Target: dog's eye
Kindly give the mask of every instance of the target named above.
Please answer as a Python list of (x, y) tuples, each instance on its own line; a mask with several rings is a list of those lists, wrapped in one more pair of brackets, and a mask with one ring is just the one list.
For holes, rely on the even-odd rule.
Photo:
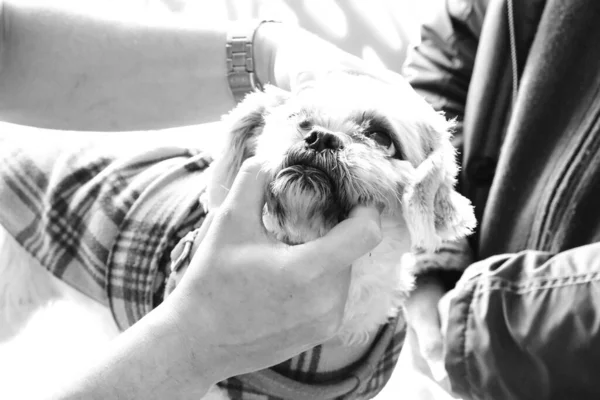
[(368, 137), (373, 140), (384, 149), (387, 155), (391, 157), (395, 155), (396, 151), (395, 146), (390, 136), (383, 132), (377, 131), (368, 133)]
[(380, 145), (387, 148), (388, 147), (393, 144), (393, 143), (390, 137), (386, 134), (382, 132), (377, 131), (369, 134), (369, 137), (379, 144)]
[(303, 130), (306, 130), (311, 128), (312, 127), (312, 123), (311, 121), (307, 119), (303, 119), (298, 123), (298, 127)]

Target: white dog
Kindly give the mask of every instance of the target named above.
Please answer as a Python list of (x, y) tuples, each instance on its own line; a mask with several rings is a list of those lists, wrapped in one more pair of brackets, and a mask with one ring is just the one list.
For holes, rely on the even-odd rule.
[[(452, 124), (428, 105), (411, 88), (388, 85), (369, 76), (341, 73), (323, 78), (291, 94), (270, 86), (263, 92), (252, 93), (224, 119), (227, 135), (223, 149), (210, 169), (210, 180), (204, 201), (209, 211), (221, 205), (243, 161), (252, 155), (260, 159), (271, 178), (267, 191), (263, 220), (266, 228), (278, 239), (293, 245), (320, 237), (345, 218), (355, 205), (372, 205), (382, 210), (383, 240), (379, 246), (352, 265), (352, 279), (342, 327), (338, 337), (323, 345), (321, 364), (331, 370), (338, 370), (360, 359), (368, 350), (379, 328), (397, 314), (413, 284), (414, 271), (410, 265), (399, 262), (415, 248), (433, 250), (444, 240), (450, 240), (467, 235), (476, 224), (470, 202), (453, 190), (457, 170), (454, 147), (450, 143)], [(27, 278), (23, 273), (4, 267), (3, 282), (14, 282), (17, 275)], [(6, 247), (15, 246), (11, 240), (0, 251), (0, 263), (5, 265), (7, 255), (17, 253)], [(170, 278), (167, 295), (184, 272), (184, 268)], [(215, 388), (206, 398), (229, 398), (225, 392)], [(0, 288), (8, 293), (21, 290), (22, 286)], [(15, 302), (5, 298), (4, 307), (11, 307)]]
[[(468, 234), (475, 224), (470, 202), (453, 190), (457, 169), (454, 149), (450, 143), (452, 123), (436, 112), (414, 93), (381, 82), (369, 76), (342, 73), (329, 76), (290, 94), (273, 87), (249, 95), (225, 120), (229, 127), (225, 146), (213, 165), (206, 201), (209, 210), (219, 207), (245, 158), (254, 156), (261, 160), (270, 177), (263, 214), (264, 225), (276, 238), (289, 244), (299, 244), (322, 236), (347, 216), (350, 210), (356, 205), (372, 205), (382, 209), (383, 242), (369, 253), (352, 264), (352, 279), (342, 327), (337, 339), (323, 346), (367, 346), (379, 327), (398, 313), (412, 286), (414, 273), (410, 265), (401, 263), (401, 258), (415, 248), (433, 251), (443, 240), (460, 238)], [(213, 391), (214, 398), (229, 398), (224, 394)]]

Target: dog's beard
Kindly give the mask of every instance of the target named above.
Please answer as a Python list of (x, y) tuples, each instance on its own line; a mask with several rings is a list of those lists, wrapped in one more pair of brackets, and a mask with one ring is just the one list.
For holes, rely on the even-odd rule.
[(336, 150), (313, 151), (302, 142), (290, 146), (281, 158), (271, 155), (270, 170), (274, 177), (267, 188), (265, 211), (263, 218), (266, 229), (278, 239), (289, 244), (299, 244), (313, 240), (324, 235), (342, 220), (348, 217), (350, 210), (357, 205), (383, 205), (387, 207), (385, 217), (397, 231), (390, 233), (388, 238), (368, 255), (353, 263), (352, 275), (355, 282), (351, 287), (343, 326), (337, 337), (344, 344), (362, 344), (367, 343), (371, 333), (390, 316), (394, 316), (412, 282), (410, 274), (404, 274), (400, 283), (400, 275), (397, 271), (397, 264), (401, 253), (409, 247), (408, 243), (399, 238), (407, 233), (402, 227), (397, 194), (399, 181), (393, 174), (393, 169), (374, 148), (362, 145)]
[(279, 239), (291, 244), (297, 244), (312, 240), (325, 234), (338, 223), (346, 217), (352, 205), (347, 195), (347, 185), (348, 169), (340, 159), (340, 154), (335, 151), (325, 151), (317, 152), (308, 148), (302, 143), (298, 143), (290, 148), (284, 158), (279, 171), (267, 189), (266, 204), (266, 216), (276, 220), (268, 224)]

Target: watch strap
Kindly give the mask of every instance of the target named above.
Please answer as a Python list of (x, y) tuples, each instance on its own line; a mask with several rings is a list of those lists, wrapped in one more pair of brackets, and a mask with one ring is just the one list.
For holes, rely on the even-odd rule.
[(227, 73), (229, 85), (236, 102), (240, 101), (249, 93), (255, 90), (262, 90), (262, 85), (256, 76), (254, 62), (254, 35), (258, 27), (265, 22), (276, 22), (268, 20), (251, 20), (249, 21), (236, 21), (232, 23), (228, 31), (226, 47), (226, 51)]

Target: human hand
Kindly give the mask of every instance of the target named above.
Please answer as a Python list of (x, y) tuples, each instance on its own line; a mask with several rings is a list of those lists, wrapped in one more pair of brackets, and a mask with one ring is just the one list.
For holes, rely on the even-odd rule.
[(353, 261), (375, 247), (381, 239), (378, 210), (360, 207), (322, 238), (301, 245), (289, 246), (275, 240), (268, 235), (262, 223), (266, 174), (262, 173), (258, 162), (250, 160), (244, 164), (228, 196), (200, 236), (198, 247), (180, 283), (162, 305), (170, 309), (181, 331), (191, 338), (189, 345), (191, 354), (203, 355), (206, 347), (217, 348), (219, 353), (213, 369), (220, 379), (270, 366), (290, 358), (334, 336), (341, 323), (350, 280), (350, 266)]
[(444, 353), (443, 342), (442, 319), (438, 309), (439, 302), (443, 297), (446, 291), (442, 282), (436, 277), (432, 275), (424, 275), (417, 279), (416, 287), (406, 302), (407, 322), (415, 334), (419, 353), (422, 358), (432, 377), (437, 381), (443, 380), (445, 373), (443, 357)]
[(453, 395), (444, 363), (445, 340), (451, 301), (455, 293), (454, 289), (447, 291), (441, 280), (433, 275), (427, 275), (419, 277), (416, 288), (411, 294), (406, 304), (406, 309), (409, 328), (407, 339), (412, 350), (411, 356), (415, 367), (434, 380), (449, 394)]
[(254, 40), (255, 65), (260, 82), (273, 84), (284, 90), (294, 90), (329, 73), (339, 71), (354, 71), (369, 75), (385, 82), (401, 86), (407, 90), (410, 85), (400, 75), (390, 70), (370, 64), (358, 57), (350, 54), (313, 34), (296, 26), (283, 23), (264, 23), (257, 29)]

